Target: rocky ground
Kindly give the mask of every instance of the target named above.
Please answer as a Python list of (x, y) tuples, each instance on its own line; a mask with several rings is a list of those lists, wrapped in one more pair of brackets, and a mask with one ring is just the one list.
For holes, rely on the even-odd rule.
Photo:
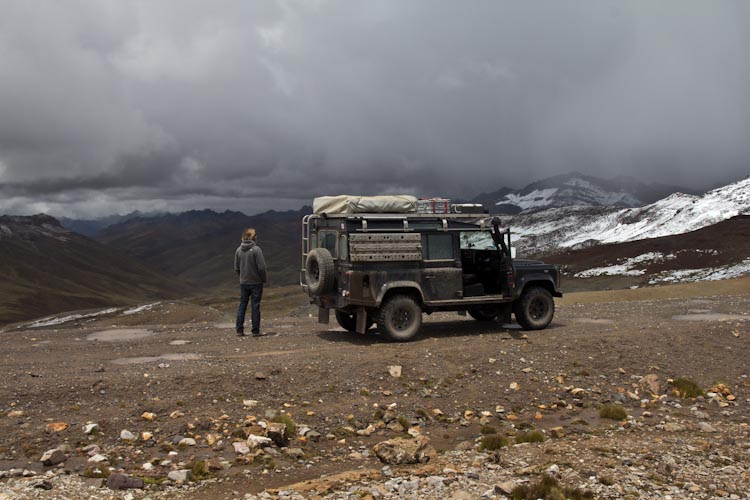
[(207, 305), (176, 301), (93, 316), (81, 315), (61, 324), (13, 325), (0, 334), (0, 499), (63, 499), (364, 498), (626, 498), (750, 498), (750, 372), (746, 357), (750, 340), (750, 278), (653, 289), (569, 295), (560, 301), (554, 323), (546, 331), (528, 332), (445, 313), (426, 317), (421, 338), (408, 344), (390, 343), (373, 332), (361, 336), (316, 323), (298, 296), (284, 291), (282, 305), (270, 291), (264, 338), (237, 338), (231, 325), (231, 303)]

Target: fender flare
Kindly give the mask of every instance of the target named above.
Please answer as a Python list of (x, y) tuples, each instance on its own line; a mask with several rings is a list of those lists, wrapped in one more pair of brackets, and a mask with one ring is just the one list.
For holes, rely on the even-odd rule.
[(403, 289), (413, 290), (417, 292), (420, 301), (424, 305), (424, 296), (420, 285), (414, 281), (393, 281), (385, 284), (381, 287), (375, 301), (378, 307), (381, 305), (385, 295), (392, 290)]

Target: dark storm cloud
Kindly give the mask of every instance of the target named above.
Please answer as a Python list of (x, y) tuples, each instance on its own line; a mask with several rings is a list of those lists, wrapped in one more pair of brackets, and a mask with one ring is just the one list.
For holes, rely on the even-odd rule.
[(444, 2), (281, 0), (276, 2), (131, 0), (49, 2), (0, 0), (0, 211), (93, 215), (134, 209), (177, 210), (208, 207), (252, 211), (300, 206), (318, 194), (408, 192), (420, 195), (469, 196), (506, 185), (519, 186), (546, 176), (574, 170), (605, 176), (623, 174), (698, 187), (734, 180), (750, 172), (750, 10), (745, 2), (572, 0)]

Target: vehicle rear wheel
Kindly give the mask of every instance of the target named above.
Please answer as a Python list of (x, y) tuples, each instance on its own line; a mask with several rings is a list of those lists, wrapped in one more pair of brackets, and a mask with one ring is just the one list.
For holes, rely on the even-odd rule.
[(553, 298), (549, 291), (540, 287), (533, 286), (525, 289), (519, 299), (513, 303), (513, 311), (518, 322), (525, 330), (537, 330), (546, 328), (553, 318), (555, 306)]
[(324, 248), (315, 248), (307, 255), (305, 270), (305, 280), (308, 287), (308, 291), (311, 295), (315, 295), (325, 293), (333, 286), (334, 278), (334, 261), (332, 256), (328, 250)]
[(470, 309), (467, 311), (470, 316), (476, 320), (484, 322), (492, 321), (496, 319), (498, 315), (498, 308), (491, 306), (484, 306), (486, 307), (476, 308)]
[[(336, 318), (340, 326), (347, 330), (351, 332), (356, 332), (356, 314), (346, 312), (337, 310), (336, 309), (335, 314)], [(369, 330), (374, 323), (372, 319), (368, 313), (368, 316), (365, 330)]]
[(417, 335), (422, 323), (422, 310), (419, 304), (411, 297), (407, 295), (395, 295), (387, 300), (381, 307), (378, 313), (377, 324), (380, 331), (394, 341), (404, 342), (410, 340)]

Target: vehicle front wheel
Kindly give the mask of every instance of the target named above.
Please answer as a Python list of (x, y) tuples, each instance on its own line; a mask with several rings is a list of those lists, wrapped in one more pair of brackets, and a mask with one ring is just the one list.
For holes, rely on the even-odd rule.
[[(356, 332), (356, 314), (349, 313), (342, 311), (336, 310), (335, 313), (336, 318), (340, 326), (350, 332)], [(368, 330), (374, 323), (369, 314), (368, 315), (365, 329)]]
[(513, 311), (518, 322), (525, 330), (537, 330), (546, 328), (552, 320), (554, 313), (554, 301), (552, 296), (549, 291), (543, 288), (534, 286), (528, 288), (523, 291), (521, 296), (513, 304)]
[(421, 326), (422, 320), (422, 310), (419, 304), (411, 297), (407, 295), (397, 295), (388, 299), (381, 307), (379, 311), (377, 321), (378, 329), (386, 336), (395, 341), (403, 342), (411, 340), (418, 332)]

